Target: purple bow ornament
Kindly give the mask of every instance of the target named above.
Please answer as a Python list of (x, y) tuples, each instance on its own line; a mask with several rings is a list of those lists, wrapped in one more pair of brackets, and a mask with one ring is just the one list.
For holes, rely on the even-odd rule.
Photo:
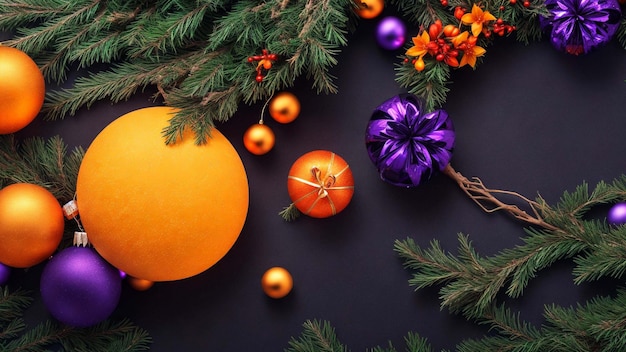
[(545, 6), (551, 15), (539, 18), (541, 28), (549, 33), (552, 45), (559, 50), (575, 55), (585, 54), (592, 50), (609, 42), (617, 31), (621, 18), (620, 6), (617, 0), (545, 0)]
[(380, 105), (375, 109), (367, 126), (365, 144), (370, 158), (377, 168), (381, 178), (385, 181), (396, 186), (415, 187), (427, 181), (434, 175), (442, 171), (449, 163), (453, 152), (455, 141), (454, 127), (451, 119), (444, 110), (437, 110), (427, 113), (423, 111), (424, 102), (419, 98), (410, 94), (402, 94), (393, 97)]

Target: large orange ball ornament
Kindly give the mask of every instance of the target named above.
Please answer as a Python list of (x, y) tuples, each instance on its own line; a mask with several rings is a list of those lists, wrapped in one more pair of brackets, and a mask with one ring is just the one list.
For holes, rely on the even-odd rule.
[(359, 8), (356, 11), (359, 16), (364, 19), (372, 19), (380, 15), (384, 8), (384, 0), (355, 0)]
[(295, 207), (301, 212), (315, 218), (325, 218), (335, 215), (345, 209), (351, 201), (354, 191), (354, 181), (352, 172), (347, 162), (340, 156), (330, 151), (324, 150), (314, 150), (303, 155), (295, 161), (290, 170), (287, 183), (288, 193)]
[(274, 147), (275, 143), (275, 135), (271, 128), (266, 125), (261, 123), (257, 123), (249, 127), (244, 134), (243, 139), (244, 146), (247, 150), (253, 154), (258, 155), (262, 155), (268, 153)]
[(0, 134), (7, 134), (16, 132), (28, 125), (37, 115), (40, 111), (44, 101), (45, 91), (45, 83), (44, 78), (40, 70), (34, 61), (25, 53), (18, 49), (0, 45)]
[(301, 108), (300, 102), (297, 97), (293, 94), (289, 92), (280, 92), (273, 97), (270, 102), (269, 107), (269, 112), (274, 120), (280, 123), (286, 124), (291, 122), (295, 120), (298, 116), (300, 112)]
[(41, 186), (25, 183), (18, 183), (7, 186), (0, 191), (0, 262), (8, 266), (20, 268), (25, 268), (33, 266), (43, 261), (55, 252), (63, 236), (65, 219), (60, 205), (56, 198), (47, 190)]
[(161, 133), (177, 110), (167, 107), (152, 107), (136, 110), (122, 116), (107, 126), (94, 140), (87, 150), (79, 171), (77, 183), (77, 201), (83, 225), (95, 249), (110, 263), (131, 276), (151, 281), (171, 281), (193, 276), (206, 270), (220, 260), (236, 242), (246, 219), (249, 201), (247, 176), (241, 160), (231, 143), (218, 130), (213, 129), (209, 141), (204, 145), (195, 145), (193, 132), (187, 130), (179, 141), (172, 145), (166, 145)]

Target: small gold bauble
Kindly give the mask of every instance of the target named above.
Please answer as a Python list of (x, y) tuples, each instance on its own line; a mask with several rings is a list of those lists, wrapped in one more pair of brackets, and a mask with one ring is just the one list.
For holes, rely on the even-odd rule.
[(268, 153), (273, 147), (275, 143), (275, 136), (271, 128), (266, 125), (261, 123), (257, 123), (249, 127), (244, 134), (243, 138), (243, 142), (246, 149), (253, 154), (258, 155), (262, 155)]
[(301, 108), (300, 103), (297, 97), (293, 94), (289, 92), (280, 92), (274, 96), (270, 102), (269, 108), (269, 112), (273, 119), (280, 123), (284, 124), (289, 123), (293, 121), (298, 117)]
[(285, 269), (281, 267), (272, 267), (265, 272), (261, 280), (261, 284), (264, 292), (270, 297), (275, 299), (282, 298), (289, 294), (293, 287), (293, 279), (290, 273)]
[(128, 276), (127, 280), (130, 286), (134, 289), (138, 291), (145, 291), (151, 288), (154, 284), (154, 282), (149, 280), (141, 279)]

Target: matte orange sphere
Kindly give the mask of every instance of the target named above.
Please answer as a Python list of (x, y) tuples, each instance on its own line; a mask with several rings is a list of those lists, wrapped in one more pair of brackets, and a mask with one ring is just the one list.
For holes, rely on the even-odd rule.
[(77, 183), (77, 202), (82, 222), (90, 241), (103, 258), (129, 275), (151, 281), (169, 281), (191, 277), (206, 270), (222, 258), (235, 243), (243, 227), (247, 214), (249, 199), (247, 176), (241, 160), (231, 143), (216, 129), (212, 130), (210, 140), (205, 145), (196, 145), (192, 131), (186, 130), (182, 138), (172, 145), (166, 145), (161, 133), (177, 110), (166, 107), (151, 107), (136, 110), (122, 116), (107, 126), (94, 140), (87, 150), (79, 171)]
[(325, 218), (335, 215), (345, 209), (350, 202), (354, 192), (354, 181), (351, 169), (346, 161), (338, 155), (332, 152), (324, 150), (317, 150), (306, 153), (296, 160), (290, 169), (287, 184), (289, 196), (298, 210), (307, 215), (317, 218)]
[(280, 92), (274, 96), (270, 102), (269, 108), (269, 112), (273, 119), (280, 123), (286, 124), (291, 122), (295, 120), (299, 115), (301, 107), (298, 98), (293, 94), (289, 92)]
[(274, 147), (275, 143), (275, 136), (271, 128), (264, 124), (258, 123), (249, 127), (244, 134), (243, 139), (244, 146), (247, 150), (253, 154), (258, 155), (262, 155), (268, 153)]
[(32, 122), (40, 111), (44, 101), (45, 89), (45, 83), (44, 78), (39, 68), (33, 60), (25, 53), (18, 49), (0, 45), (0, 134), (7, 134), (17, 132)]
[(361, 18), (366, 19), (373, 19), (381, 14), (384, 8), (384, 0), (355, 0), (358, 6), (357, 13)]
[(285, 269), (281, 267), (272, 267), (265, 272), (261, 280), (261, 285), (263, 290), (269, 297), (277, 299), (282, 298), (288, 295), (291, 291), (293, 287), (293, 279), (290, 273)]
[(0, 191), (0, 262), (8, 266), (19, 268), (25, 268), (33, 266), (43, 261), (52, 255), (59, 245), (63, 235), (65, 221), (61, 206), (55, 197), (47, 190), (41, 186), (25, 183), (18, 183), (7, 186)]

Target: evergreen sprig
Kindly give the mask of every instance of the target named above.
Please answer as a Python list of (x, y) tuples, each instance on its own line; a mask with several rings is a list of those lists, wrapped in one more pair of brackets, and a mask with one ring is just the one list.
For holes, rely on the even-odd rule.
[[(250, 104), (270, 97), (277, 91), (291, 86), (297, 78), (303, 76), (312, 80), (312, 85), (318, 92), (333, 93), (337, 91), (330, 69), (335, 65), (340, 48), (347, 44), (348, 31), (355, 16), (352, 10), (356, 5), (352, 0), (276, 0), (261, 2), (250, 0), (229, 1), (223, 0), (186, 1), (164, 0), (149, 2), (141, 0), (121, 1), (75, 0), (0, 0), (0, 29), (13, 32), (15, 37), (2, 44), (17, 47), (29, 54), (39, 63), (46, 79), (61, 83), (66, 82), (72, 69), (88, 69), (88, 74), (79, 76), (71, 88), (48, 91), (43, 111), (49, 119), (62, 118), (98, 101), (108, 100), (114, 103), (125, 100), (139, 91), (151, 89), (169, 105), (181, 110), (164, 131), (167, 143), (174, 143), (187, 127), (197, 135), (197, 143), (205, 143), (216, 121), (226, 121), (235, 113), (240, 103)], [(257, 66), (246, 59), (260, 53), (265, 48), (279, 57), (260, 83), (255, 80)], [(111, 68), (101, 72), (101, 64), (108, 64)]]
[(48, 189), (62, 204), (74, 198), (77, 175), (84, 153), (82, 147), (77, 147), (70, 152), (61, 137), (57, 136), (47, 139), (36, 137), (26, 139), (18, 143), (14, 135), (1, 135), (0, 140), (0, 188), (13, 183), (30, 183), (39, 185)]

